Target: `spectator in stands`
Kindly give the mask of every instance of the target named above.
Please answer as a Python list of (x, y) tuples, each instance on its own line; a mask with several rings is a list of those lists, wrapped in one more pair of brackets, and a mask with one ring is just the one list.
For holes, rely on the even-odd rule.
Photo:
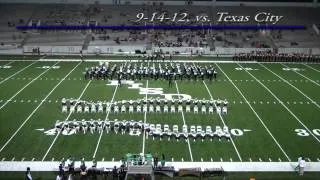
[(27, 167), (27, 171), (25, 173), (25, 180), (32, 180), (31, 171), (30, 172), (30, 167)]

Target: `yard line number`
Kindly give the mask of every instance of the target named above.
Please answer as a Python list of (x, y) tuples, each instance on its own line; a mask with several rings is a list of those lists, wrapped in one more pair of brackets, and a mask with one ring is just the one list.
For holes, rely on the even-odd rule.
[(2, 65), (4, 66), (0, 66), (0, 69), (8, 69), (12, 67), (13, 66), (6, 65)]
[[(308, 136), (311, 134), (304, 129), (295, 129), (295, 133), (296, 132), (298, 136)], [(313, 129), (312, 131), (316, 136), (320, 136), (320, 129)]]
[(248, 67), (245, 68), (237, 67), (234, 69), (239, 71), (243, 70), (250, 71), (257, 70), (259, 69), (248, 68), (250, 67), (246, 68)]
[(43, 67), (39, 66), (41, 67), (37, 67), (35, 68), (44, 69), (51, 69), (49, 68), (54, 69), (58, 69), (61, 67), (59, 66), (41, 66)]

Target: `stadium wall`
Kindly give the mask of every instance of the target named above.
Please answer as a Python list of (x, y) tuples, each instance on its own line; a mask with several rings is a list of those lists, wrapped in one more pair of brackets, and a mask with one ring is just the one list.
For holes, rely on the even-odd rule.
[[(302, 2), (296, 3), (298, 2), (259, 2), (237, 1), (220, 1), (216, 2), (208, 1), (195, 1), (194, 0), (193, 5), (208, 6), (213, 6), (211, 5), (218, 6), (273, 6), (277, 7), (284, 6), (289, 7), (287, 6), (296, 7), (306, 7), (319, 6), (319, 3), (316, 4), (311, 2), (310, 3)], [(0, 0), (0, 3), (21, 3), (54, 4), (94, 4), (99, 1), (99, 4), (114, 4), (112, 0), (57, 0), (47, 0), (43, 1), (39, 0)], [(122, 0), (120, 4), (127, 4), (136, 5), (149, 4), (151, 5), (155, 3), (157, 6), (161, 3), (165, 5), (177, 5), (179, 6), (186, 5), (186, 2), (181, 0), (182, 1), (171, 1), (163, 0), (165, 1), (153, 0), (148, 0), (150, 1), (142, 0), (136, 0), (132, 1), (128, 0)]]
[[(0, 54), (14, 55), (31, 54), (35, 53), (32, 49), (40, 48), (40, 55), (79, 55), (81, 50), (84, 55), (100, 55), (123, 54), (129, 54), (134, 55), (138, 51), (145, 52), (147, 48), (143, 45), (139, 46), (88, 46), (88, 50), (83, 50), (82, 51), (82, 46), (43, 46), (29, 45), (22, 48), (11, 47), (9, 48), (0, 47)], [(218, 47), (213, 50), (208, 49), (210, 48), (192, 47), (153, 47), (151, 51), (155, 52), (159, 52), (160, 50), (164, 53), (178, 54), (183, 55), (190, 54), (209, 55), (216, 56), (214, 55), (228, 56), (240, 53), (248, 53), (260, 51), (273, 51), (273, 48), (228, 48)], [(287, 54), (300, 53), (309, 55), (320, 55), (320, 48), (278, 48), (278, 53), (283, 53)]]

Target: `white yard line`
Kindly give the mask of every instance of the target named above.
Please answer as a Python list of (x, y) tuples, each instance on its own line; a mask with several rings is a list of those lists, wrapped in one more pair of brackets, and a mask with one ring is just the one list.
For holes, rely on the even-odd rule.
[[(288, 161), (292, 161), (291, 160), (287, 154), (281, 146), (280, 144), (273, 135), (270, 131), (268, 127), (266, 126), (264, 122), (254, 109), (251, 105), (250, 103), (246, 103), (250, 108), (255, 115), (259, 120), (262, 125), (263, 125), (265, 129), (268, 133), (279, 148), (288, 160)], [(216, 65), (229, 81), (235, 88), (239, 93), (245, 101), (245, 102), (249, 102), (246, 97), (245, 97), (241, 91), (234, 83), (229, 77), (219, 66), (219, 65), (216, 64)]]
[[(190, 156), (192, 163), (193, 161), (193, 157), (190, 144), (189, 139), (190, 138), (187, 138), (187, 142)], [(181, 113), (184, 125), (186, 125), (184, 114), (184, 113), (182, 110)], [(180, 94), (178, 86), (176, 80), (175, 83), (178, 94)], [(180, 100), (180, 97), (179, 98)]]
[[(100, 135), (96, 146), (93, 156), (94, 159), (96, 156), (96, 154), (98, 150), (102, 137), (104, 131), (103, 129), (100, 133)], [(120, 85), (117, 85), (114, 91), (112, 98), (110, 102), (112, 104), (114, 100), (117, 90), (119, 86)], [(109, 114), (111, 110), (110, 108), (110, 111), (108, 111), (104, 121), (105, 124), (108, 119), (109, 115)], [(127, 62), (127, 60), (125, 63), (126, 66)]]
[(19, 127), (14, 133), (6, 142), (2, 147), (0, 150), (1, 153), (2, 151), (10, 142), (16, 135), (20, 130), (33, 115), (40, 107), (45, 101), (52, 93), (63, 81), (66, 77), (70, 75), (81, 63), (82, 62), (80, 62), (62, 79), (61, 80), (47, 95), (40, 103), (32, 112), (26, 119)]
[[(232, 137), (230, 137), (230, 139), (235, 150), (237, 154), (240, 161), (242, 162), (242, 159), (240, 154), (234, 142)], [(213, 97), (204, 80), (203, 83), (209, 95), (211, 100), (213, 100)], [(224, 126), (226, 126), (225, 122), (223, 118), (219, 112), (218, 114)], [(217, 108), (217, 107), (215, 103), (214, 104), (216, 110)]]
[(315, 136), (309, 128), (294, 114), (280, 99), (267, 87), (258, 79), (254, 76), (248, 71), (242, 67), (238, 62), (237, 65), (244, 69), (246, 72), (260, 84), (276, 99), (277, 99), (284, 108), (299, 122), (318, 142), (320, 142), (319, 138)]
[[(103, 129), (100, 133), (100, 134), (95, 150), (93, 156), (94, 159), (95, 157), (97, 152), (100, 144), (103, 133)], [(114, 91), (112, 98), (110, 102), (111, 103), (113, 102), (118, 88), (120, 86), (118, 85), (117, 85)], [(110, 111), (107, 112), (104, 123), (106, 123), (107, 119), (108, 121), (109, 114), (111, 110), (110, 108)]]
[[(49, 147), (46, 152), (42, 159), (43, 162), (44, 160), (48, 154), (58, 138), (61, 132), (60, 130), (57, 134)], [(76, 105), (77, 103), (81, 98), (92, 81), (93, 80), (90, 80), (85, 87), (78, 98), (77, 97)], [(71, 116), (72, 112), (70, 111), (64, 122), (68, 121), (69, 117)]]
[(273, 74), (275, 75), (282, 80), (292, 87), (305, 97), (309, 100), (315, 105), (319, 108), (320, 108), (320, 106), (315, 102), (317, 101), (315, 101), (301, 91), (296, 87), (283, 78), (279, 75), (275, 73), (271, 70), (262, 64), (258, 64), (263, 67)]
[(305, 64), (302, 64), (305, 66), (317, 72), (320, 72), (320, 70), (316, 69), (309, 65)]
[[(143, 143), (142, 150), (142, 154), (144, 154), (145, 150), (145, 140), (146, 132), (144, 127), (143, 136), (143, 141), (142, 145)], [(146, 124), (147, 118), (147, 112), (145, 112), (144, 115), (144, 124)], [(145, 100), (147, 103), (147, 99), (148, 91), (146, 93)], [(146, 88), (148, 88), (148, 79), (146, 83)]]
[[(296, 71), (294, 71), (294, 72), (303, 77), (306, 79), (307, 79), (313, 83), (318, 86), (320, 86), (320, 84), (311, 79), (304, 75)], [(290, 68), (290, 67), (282, 63), (281, 65), (286, 66), (284, 67)]]
[[(144, 127), (143, 136), (143, 140), (142, 145), (143, 143), (142, 150), (142, 154), (146, 153), (145, 152), (145, 146), (146, 132)], [(144, 124), (146, 124), (147, 120), (147, 110), (144, 114)], [(148, 91), (146, 93), (145, 100), (147, 103), (148, 95)], [(147, 89), (149, 84), (148, 80), (147, 79), (146, 86)], [(149, 60), (147, 64), (147, 65), (149, 69)]]
[[(35, 78), (23, 87), (17, 92), (7, 101), (0, 107), (0, 110), (5, 106), (14, 98), (21, 92), (26, 88), (32, 83), (44, 74), (50, 70), (52, 69), (50, 68), (47, 69), (43, 72), (40, 74)], [(53, 65), (50, 67), (54, 66), (60, 62), (58, 62)]]
[(39, 61), (34, 61), (34, 62), (25, 67), (13, 74), (1, 81), (0, 84), (4, 83), (6, 81), (12, 77), (18, 74), (27, 68), (38, 62)]

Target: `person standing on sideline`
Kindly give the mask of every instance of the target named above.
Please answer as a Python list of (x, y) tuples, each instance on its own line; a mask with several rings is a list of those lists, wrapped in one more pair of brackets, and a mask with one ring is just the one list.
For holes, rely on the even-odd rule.
[(30, 167), (27, 167), (27, 171), (25, 173), (25, 180), (32, 180), (31, 172), (30, 171)]
[(299, 162), (299, 175), (302, 176), (303, 176), (304, 172), (304, 168), (306, 167), (306, 162), (303, 156)]
[(301, 154), (298, 158), (298, 162), (297, 160), (298, 163), (296, 167), (295, 166), (295, 171), (298, 171), (299, 170), (299, 166), (301, 159), (302, 161), (302, 156)]

